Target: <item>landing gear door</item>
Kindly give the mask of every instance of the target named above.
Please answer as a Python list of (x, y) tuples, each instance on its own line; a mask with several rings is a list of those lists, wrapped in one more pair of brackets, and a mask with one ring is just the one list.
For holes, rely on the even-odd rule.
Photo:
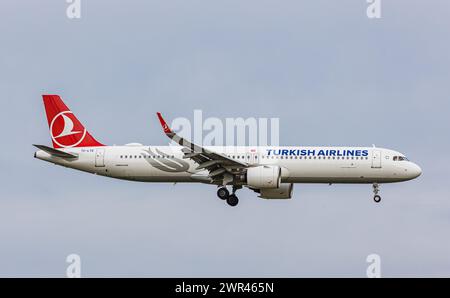
[(380, 168), (382, 167), (381, 162), (381, 150), (376, 150), (375, 148), (372, 152), (372, 168)]
[(95, 166), (98, 167), (104, 167), (105, 165), (104, 161), (105, 149), (96, 149), (95, 154)]

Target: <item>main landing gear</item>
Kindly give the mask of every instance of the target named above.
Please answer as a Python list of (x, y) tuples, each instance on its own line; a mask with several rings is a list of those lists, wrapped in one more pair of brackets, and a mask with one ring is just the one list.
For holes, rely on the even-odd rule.
[(226, 187), (222, 187), (218, 189), (217, 194), (218, 197), (223, 200), (226, 200), (227, 204), (234, 207), (234, 206), (238, 205), (239, 201), (238, 197), (235, 194), (235, 193), (238, 188), (234, 186), (231, 194), (229, 192), (227, 188)]
[(376, 203), (379, 203), (381, 200), (381, 196), (379, 195), (378, 194), (380, 190), (379, 188), (379, 184), (377, 183), (373, 183), (373, 188), (374, 198), (373, 198)]
[(227, 188), (225, 187), (221, 187), (223, 188), (219, 188), (217, 192), (217, 195), (220, 199), (225, 200), (229, 197), (229, 192)]

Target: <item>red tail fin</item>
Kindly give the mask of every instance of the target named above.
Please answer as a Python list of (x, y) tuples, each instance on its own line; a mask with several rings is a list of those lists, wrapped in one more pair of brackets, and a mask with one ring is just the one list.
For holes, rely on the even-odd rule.
[(51, 136), (54, 148), (88, 147), (100, 146), (104, 146), (104, 145), (95, 140), (76, 117), (64, 103), (59, 95), (43, 95), (43, 99), (47, 116)]

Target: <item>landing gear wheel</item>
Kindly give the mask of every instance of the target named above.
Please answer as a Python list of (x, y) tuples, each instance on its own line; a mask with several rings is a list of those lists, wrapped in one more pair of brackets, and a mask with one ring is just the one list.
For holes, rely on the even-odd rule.
[(381, 201), (381, 196), (377, 195), (374, 196), (374, 200), (377, 204), (378, 203)]
[(229, 205), (234, 207), (235, 206), (239, 203), (239, 200), (237, 196), (233, 194), (231, 195), (227, 198), (227, 202)]
[(221, 188), (219, 188), (217, 192), (217, 195), (220, 199), (225, 200), (229, 197), (229, 192), (227, 188), (223, 187)]

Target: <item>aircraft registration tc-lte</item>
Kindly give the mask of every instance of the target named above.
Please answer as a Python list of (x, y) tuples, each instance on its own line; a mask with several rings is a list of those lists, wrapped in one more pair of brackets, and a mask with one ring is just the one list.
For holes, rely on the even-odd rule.
[(53, 147), (42, 145), (34, 145), (40, 150), (34, 153), (36, 158), (69, 168), (118, 179), (146, 182), (194, 182), (214, 185), (218, 187), (217, 194), (220, 199), (224, 200), (231, 206), (236, 206), (239, 200), (235, 192), (244, 186), (258, 193), (260, 198), (269, 199), (291, 199), (294, 183), (339, 183), (372, 184), (375, 202), (380, 203), (379, 184), (399, 182), (411, 180), (421, 175), (422, 169), (397, 151), (373, 147), (305, 147), (235, 146), (231, 147), (217, 146), (199, 146), (181, 137), (170, 129), (160, 113), (156, 113), (165, 134), (181, 146), (145, 146), (133, 143), (122, 146), (105, 146), (93, 137), (64, 103), (58, 95), (42, 95), (47, 116)]

